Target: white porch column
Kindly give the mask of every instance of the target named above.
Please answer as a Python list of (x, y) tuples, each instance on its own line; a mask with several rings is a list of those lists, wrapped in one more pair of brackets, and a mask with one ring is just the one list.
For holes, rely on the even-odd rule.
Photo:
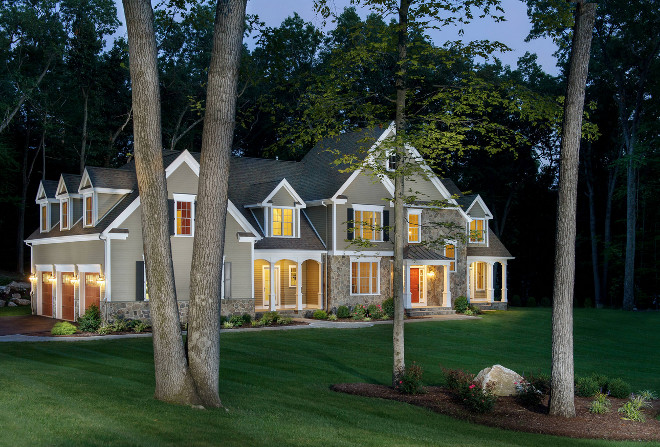
[(297, 310), (302, 310), (302, 263), (297, 259), (296, 266), (296, 281), (297, 287), (296, 285), (297, 293)]
[(411, 301), (410, 278), (410, 266), (408, 263), (404, 262), (405, 281), (404, 286), (404, 309), (411, 309), (412, 307)]
[(276, 301), (275, 282), (275, 263), (269, 261), (270, 268), (269, 272), (270, 276), (270, 298), (269, 296), (270, 304), (270, 310), (275, 312), (276, 308), (276, 304), (275, 299)]
[(507, 261), (505, 261), (507, 260), (501, 261), (502, 277), (501, 300), (504, 304), (504, 302), (508, 302), (507, 291)]
[(494, 288), (493, 284), (494, 268), (494, 263), (492, 262), (488, 262), (487, 265), (488, 265), (487, 274), (487, 301), (493, 304), (494, 300)]
[(467, 268), (467, 278), (466, 282), (467, 286), (467, 295), (468, 303), (471, 302), (471, 295), (473, 290), (473, 284), (472, 263), (468, 263)]
[(324, 288), (323, 279), (323, 274), (322, 276), (323, 268), (324, 266), (322, 262), (318, 262), (318, 306), (319, 308), (323, 308), (323, 292)]
[(443, 307), (451, 307), (451, 298), (452, 298), (450, 286), (450, 265), (443, 265), (444, 273), (444, 280), (443, 303)]

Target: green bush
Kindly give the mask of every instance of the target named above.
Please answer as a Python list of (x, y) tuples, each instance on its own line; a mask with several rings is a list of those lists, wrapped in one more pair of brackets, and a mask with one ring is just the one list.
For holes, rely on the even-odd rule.
[(457, 313), (465, 313), (465, 312), (469, 307), (468, 298), (464, 296), (460, 296), (455, 299), (454, 306), (454, 308)]
[(51, 330), (51, 334), (56, 335), (71, 335), (77, 333), (77, 327), (72, 324), (68, 322), (57, 322)]
[(531, 373), (524, 376), (525, 380), (529, 383), (536, 389), (540, 391), (543, 395), (548, 394), (550, 390), (551, 379), (549, 375), (541, 372)]
[(394, 317), (394, 300), (393, 298), (389, 298), (385, 300), (384, 300), (382, 304), (382, 309), (385, 316), (390, 319)]
[(337, 311), (336, 316), (343, 319), (352, 317), (350, 311), (348, 307), (344, 305), (342, 305), (337, 308)]
[(592, 380), (597, 384), (600, 390), (604, 393), (606, 393), (607, 389), (607, 385), (610, 379), (606, 376), (602, 374), (598, 373), (593, 373), (591, 376)]
[(229, 329), (234, 328), (234, 324), (230, 321), (227, 321), (223, 323), (222, 326), (223, 329)]
[(374, 304), (372, 304), (368, 306), (367, 311), (368, 316), (372, 319), (381, 319), (383, 316), (383, 311), (380, 305)]
[(599, 414), (604, 414), (609, 412), (611, 407), (611, 403), (605, 394), (600, 392), (595, 395), (596, 398), (591, 404), (589, 409), (590, 413)]
[(113, 325), (103, 324), (97, 329), (96, 333), (100, 335), (107, 335), (115, 331)]
[(232, 325), (232, 327), (241, 327), (244, 323), (243, 317), (239, 315), (234, 315), (229, 318), (229, 323), (233, 324)]
[(469, 386), (475, 377), (474, 374), (458, 369), (442, 369), (445, 377), (445, 383), (447, 388), (453, 391), (458, 391), (460, 388)]
[(328, 320), (331, 321), (337, 321), (338, 318), (337, 315), (333, 314), (329, 314), (328, 316)]
[(280, 325), (288, 325), (292, 323), (293, 322), (293, 318), (289, 317), (280, 317), (277, 322)]
[(590, 397), (596, 395), (601, 390), (597, 382), (590, 377), (576, 377), (575, 384), (575, 391), (576, 395), (583, 397)]
[(537, 303), (535, 298), (534, 297), (530, 297), (527, 299), (526, 306), (527, 307), (537, 307)]
[(321, 309), (314, 311), (313, 316), (312, 314), (313, 319), (322, 320), (326, 320), (328, 316), (326, 311)]
[(636, 393), (640, 396), (647, 401), (651, 401), (658, 400), (658, 396), (657, 395), (654, 391), (650, 390), (643, 390)]
[(615, 398), (628, 398), (631, 393), (631, 388), (629, 384), (620, 378), (616, 378), (608, 381), (607, 387), (609, 395)]
[(473, 382), (468, 387), (459, 389), (459, 396), (462, 400), (463, 404), (467, 406), (471, 410), (478, 413), (487, 413), (493, 410), (498, 397), (493, 394), (494, 383), (492, 382), (488, 383), (484, 390), (480, 383)]
[(523, 381), (516, 384), (516, 400), (526, 407), (534, 407), (539, 406), (541, 402), (543, 397), (543, 393), (527, 381)]
[(228, 320), (227, 316), (223, 315), (221, 315), (220, 318), (220, 325), (222, 326), (224, 323), (228, 321)]
[(643, 422), (647, 419), (642, 411), (643, 408), (648, 408), (652, 405), (641, 396), (631, 396), (631, 399), (620, 407), (618, 410), (618, 412), (624, 415), (622, 419), (627, 420)]
[(421, 394), (424, 392), (422, 383), (423, 369), (413, 361), (412, 365), (406, 368), (395, 387), (396, 390), (403, 394)]
[(130, 329), (129, 324), (129, 320), (127, 320), (122, 316), (118, 316), (115, 320), (112, 325), (114, 332), (125, 332), (129, 330)]
[(135, 333), (141, 333), (145, 331), (151, 327), (148, 323), (140, 321), (141, 320), (133, 320), (137, 322), (137, 323), (133, 325), (133, 328), (132, 328)]
[(261, 319), (263, 321), (263, 325), (267, 326), (272, 324), (276, 324), (280, 318), (279, 312), (275, 311), (271, 311), (273, 312), (268, 312), (264, 313)]
[(508, 302), (509, 306), (516, 307), (520, 307), (521, 305), (521, 299), (519, 295), (513, 295), (512, 297), (508, 299)]
[(251, 325), (252, 319), (251, 315), (246, 313), (244, 314), (241, 317), (243, 321), (243, 326), (247, 326)]
[(82, 316), (78, 318), (79, 329), (84, 332), (94, 332), (100, 327), (101, 323), (100, 311), (98, 306), (94, 305), (90, 305)]
[(352, 314), (353, 315), (353, 319), (359, 320), (363, 320), (367, 315), (367, 310), (363, 305), (359, 304), (355, 306), (354, 306)]

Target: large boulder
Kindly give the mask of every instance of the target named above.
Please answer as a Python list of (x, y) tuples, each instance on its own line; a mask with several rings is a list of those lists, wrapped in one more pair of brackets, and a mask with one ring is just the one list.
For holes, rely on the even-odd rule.
[(8, 286), (11, 290), (20, 291), (25, 291), (30, 289), (31, 288), (31, 284), (26, 282), (22, 282), (12, 281)]
[(17, 292), (13, 293), (12, 292), (11, 297), (12, 301), (16, 299), (21, 299), (22, 297), (20, 293), (15, 293)]
[(8, 307), (17, 307), (18, 305), (16, 303), (10, 302), (8, 303)]
[(0, 299), (0, 307), (5, 307), (6, 305), (6, 301), (2, 299)]
[(19, 298), (12, 298), (11, 301), (12, 302), (20, 306), (26, 306), (31, 304), (31, 301), (27, 299)]
[(520, 375), (513, 371), (500, 365), (494, 365), (494, 366), (486, 368), (480, 371), (474, 381), (480, 383), (484, 391), (489, 384), (492, 383), (492, 391), (495, 396), (512, 396), (517, 394), (517, 389), (516, 385), (524, 381), (524, 378)]

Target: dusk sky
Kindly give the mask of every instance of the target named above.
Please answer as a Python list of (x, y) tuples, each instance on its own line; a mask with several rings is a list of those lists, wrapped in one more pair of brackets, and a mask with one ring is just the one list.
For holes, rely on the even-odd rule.
[[(527, 51), (537, 54), (539, 62), (545, 71), (554, 75), (558, 74), (556, 60), (553, 56), (556, 47), (550, 39), (539, 39), (529, 42), (524, 41), (531, 27), (526, 14), (526, 4), (519, 0), (502, 0), (506, 21), (500, 23), (484, 20), (478, 20), (466, 27), (463, 40), (467, 41), (481, 39), (499, 40), (510, 47), (514, 51), (504, 54), (495, 54), (506, 64), (515, 66), (517, 59)], [(248, 13), (258, 15), (261, 21), (265, 22), (267, 27), (278, 27), (284, 19), (296, 12), (305, 20), (321, 28), (323, 20), (313, 12), (313, 0), (248, 0), (247, 7)], [(455, 40), (459, 38), (457, 27), (452, 27), (441, 32), (434, 32), (430, 33), (435, 44), (440, 45), (448, 40)], [(329, 0), (330, 5), (337, 11), (342, 12), (343, 8), (350, 5), (350, 0)], [(124, 22), (124, 15), (121, 0), (116, 0), (120, 21)], [(366, 16), (368, 12), (366, 9), (357, 9), (361, 16)], [(122, 27), (117, 33), (125, 35), (125, 27)], [(251, 49), (254, 45), (252, 40), (246, 42)], [(326, 25), (331, 28), (332, 24)]]

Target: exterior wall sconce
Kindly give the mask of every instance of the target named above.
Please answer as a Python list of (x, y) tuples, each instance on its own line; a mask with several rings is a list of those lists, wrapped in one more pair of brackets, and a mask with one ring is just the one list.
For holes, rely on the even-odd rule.
[(79, 283), (79, 278), (78, 276), (74, 276), (69, 279), (69, 283), (75, 286), (77, 286)]
[(56, 276), (55, 276), (51, 273), (48, 279), (48, 282), (52, 283), (56, 283)]
[(29, 280), (32, 282), (36, 282), (38, 279), (37, 275), (35, 274), (37, 273), (33, 273), (29, 276)]
[(435, 275), (435, 271), (432, 270), (428, 272), (428, 276), (429, 278), (433, 278)]
[(97, 283), (99, 286), (104, 285), (105, 281), (105, 277), (101, 275), (99, 275), (97, 279)]

